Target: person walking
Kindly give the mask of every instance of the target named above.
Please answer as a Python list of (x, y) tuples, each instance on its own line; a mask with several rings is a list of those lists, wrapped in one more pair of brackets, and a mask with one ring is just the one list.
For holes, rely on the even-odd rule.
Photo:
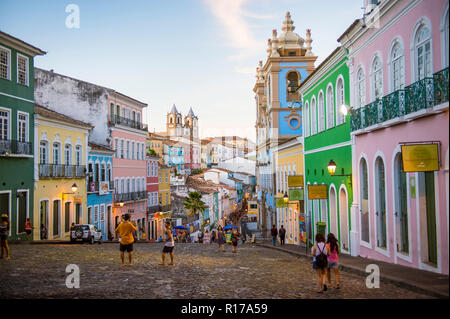
[(325, 242), (325, 238), (323, 234), (319, 233), (315, 235), (316, 243), (312, 248), (313, 264), (313, 269), (315, 269), (318, 275), (319, 293), (322, 293), (323, 291), (327, 291), (326, 280), (326, 270), (328, 266), (328, 256), (330, 253), (328, 247)]
[(285, 237), (286, 231), (283, 226), (282, 224), (281, 227), (279, 231), (280, 245), (284, 245), (285, 241)]
[(233, 228), (232, 233), (231, 231), (231, 236), (232, 252), (235, 253), (236, 253), (238, 244), (239, 237), (240, 235), (238, 231), (237, 232), (237, 228)]
[(32, 229), (35, 227), (32, 227), (31, 221), (30, 218), (27, 218), (25, 224), (25, 229), (27, 240), (31, 240), (30, 239), (32, 233)]
[(222, 228), (222, 226), (219, 226), (217, 230), (217, 238), (218, 248), (219, 252), (221, 247), (222, 248), (222, 252), (226, 251), (225, 250), (225, 236), (224, 232)]
[(170, 223), (166, 223), (165, 228), (166, 228), (165, 233), (165, 243), (162, 252), (162, 261), (161, 265), (165, 265), (165, 254), (169, 253), (171, 261), (168, 265), (174, 265), (174, 259), (173, 250), (175, 245), (174, 240), (171, 229), (171, 225)]
[(211, 234), (211, 243), (214, 243), (216, 238), (216, 232), (214, 229)]
[(10, 259), (10, 252), (8, 244), (8, 236), (10, 228), (10, 224), (9, 219), (7, 214), (3, 214), (1, 215), (0, 228), (0, 240), (1, 252), (0, 259), (2, 259), (4, 255), (4, 251), (6, 251), (6, 259)]
[(278, 232), (276, 227), (274, 223), (271, 229), (272, 243), (275, 247), (276, 243)]
[(330, 254), (328, 257), (328, 259), (327, 276), (329, 285), (331, 286), (331, 269), (333, 269), (335, 276), (336, 284), (335, 288), (338, 289), (340, 288), (340, 282), (339, 265), (338, 261), (339, 247), (338, 242), (334, 234), (333, 233), (329, 233), (327, 237), (327, 246), (329, 250)]
[(133, 233), (138, 229), (130, 222), (130, 215), (126, 213), (123, 217), (123, 221), (118, 225), (115, 231), (119, 233), (120, 241), (120, 253), (122, 262), (122, 266), (126, 266), (125, 261), (124, 255), (126, 250), (128, 252), (129, 260), (129, 266), (133, 266), (132, 257), (134, 239)]

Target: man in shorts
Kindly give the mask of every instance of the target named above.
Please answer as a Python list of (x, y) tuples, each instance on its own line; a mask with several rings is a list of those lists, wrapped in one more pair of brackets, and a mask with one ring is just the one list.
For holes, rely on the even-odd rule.
[(133, 266), (132, 259), (133, 245), (134, 241), (133, 232), (138, 229), (130, 222), (130, 215), (126, 213), (123, 217), (123, 221), (119, 224), (115, 231), (119, 233), (120, 241), (120, 253), (122, 262), (122, 266), (125, 266), (124, 255), (125, 251), (129, 252), (128, 253), (129, 259), (129, 266)]

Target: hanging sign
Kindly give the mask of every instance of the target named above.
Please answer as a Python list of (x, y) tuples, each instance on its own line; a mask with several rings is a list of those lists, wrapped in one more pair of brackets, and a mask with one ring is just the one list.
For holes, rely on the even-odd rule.
[(284, 202), (284, 198), (282, 197), (278, 198), (276, 198), (276, 207), (279, 208), (284, 208), (288, 207), (288, 203), (286, 203)]
[(295, 201), (304, 200), (304, 190), (302, 189), (290, 189), (289, 192), (289, 200), (291, 201)]
[(416, 172), (435, 171), (439, 171), (439, 149), (438, 144), (412, 144), (410, 145), (401, 145), (402, 152), (403, 166), (403, 172)]
[(99, 190), (99, 195), (102, 195), (109, 194), (109, 182), (107, 181), (102, 181), (101, 183), (100, 181), (99, 187), (100, 185)]
[(299, 175), (297, 176), (288, 176), (288, 186), (289, 188), (294, 187), (303, 187), (304, 185), (304, 180), (303, 175)]
[(321, 185), (308, 185), (308, 199), (310, 200), (325, 199), (329, 198), (327, 196), (327, 185), (325, 184)]

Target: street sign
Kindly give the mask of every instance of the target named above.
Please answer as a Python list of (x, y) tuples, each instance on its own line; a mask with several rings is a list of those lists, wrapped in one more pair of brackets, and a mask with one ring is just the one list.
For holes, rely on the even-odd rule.
[(304, 185), (304, 180), (303, 175), (299, 175), (297, 176), (288, 176), (288, 186), (289, 188), (294, 187), (303, 187)]
[(327, 185), (325, 184), (321, 185), (308, 185), (308, 199), (312, 200), (321, 199), (327, 199)]
[(278, 198), (276, 198), (276, 207), (279, 208), (284, 208), (288, 207), (288, 203), (285, 203), (284, 198), (282, 197)]
[(289, 200), (292, 201), (304, 200), (304, 190), (302, 189), (290, 189), (289, 192)]
[(403, 164), (403, 172), (416, 172), (435, 171), (439, 171), (439, 149), (438, 144), (411, 144), (407, 145), (401, 145)]

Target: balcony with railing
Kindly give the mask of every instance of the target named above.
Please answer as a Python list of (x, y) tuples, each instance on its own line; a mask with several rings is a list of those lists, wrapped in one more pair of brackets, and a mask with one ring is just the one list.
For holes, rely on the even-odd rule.
[(114, 202), (118, 203), (121, 202), (127, 202), (140, 200), (147, 199), (147, 192), (145, 191), (139, 191), (139, 192), (119, 193), (115, 193), (114, 196)]
[[(104, 182), (92, 181), (87, 181), (87, 192), (90, 193), (98, 193), (100, 190), (100, 184)], [(114, 181), (107, 181), (108, 183), (108, 190), (109, 192), (114, 190)]]
[(86, 171), (85, 166), (77, 165), (72, 165), (50, 164), (43, 164), (39, 163), (39, 178), (82, 178), (86, 177)]
[(438, 72), (434, 73), (432, 77), (425, 78), (414, 83), (404, 88), (393, 92), (375, 101), (353, 111), (351, 115), (351, 131), (353, 132), (411, 114), (423, 110), (431, 109), (448, 101), (448, 85), (449, 67)]
[(7, 156), (14, 156), (19, 157), (24, 155), (24, 157), (32, 156), (33, 154), (32, 142), (24, 142), (16, 140), (2, 139), (0, 139), (0, 155)]
[(141, 122), (116, 115), (111, 115), (109, 119), (109, 121), (111, 125), (115, 124), (127, 126), (133, 128), (140, 130), (147, 131), (149, 127)]

